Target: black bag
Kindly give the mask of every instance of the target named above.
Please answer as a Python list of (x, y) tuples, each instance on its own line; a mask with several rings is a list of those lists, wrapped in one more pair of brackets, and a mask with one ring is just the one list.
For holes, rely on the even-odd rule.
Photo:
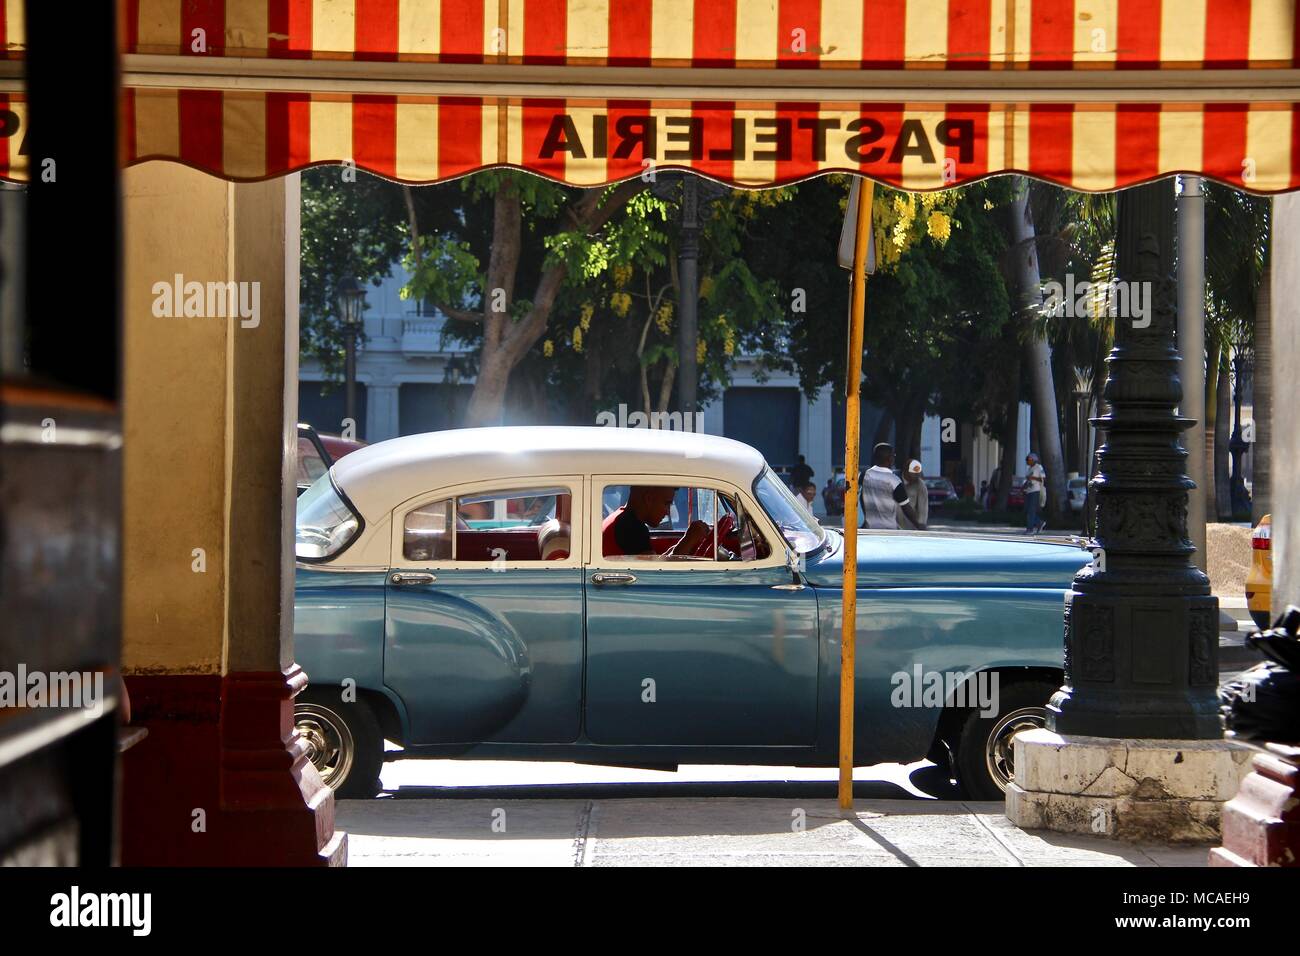
[(1300, 607), (1290, 606), (1278, 619), (1271, 629), (1249, 635), (1245, 641), (1268, 659), (1246, 671), (1237, 679), (1225, 685), (1220, 692), (1221, 711), (1226, 729), (1233, 737), (1246, 740), (1288, 743), (1300, 742)]

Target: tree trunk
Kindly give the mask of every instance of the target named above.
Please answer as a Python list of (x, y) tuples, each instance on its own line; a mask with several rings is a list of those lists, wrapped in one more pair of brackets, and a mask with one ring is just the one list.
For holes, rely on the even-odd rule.
[[(886, 407), (877, 423), (873, 438), (873, 445), (890, 441), (891, 431), (894, 427), (895, 415)], [(867, 455), (862, 458), (869, 466), (870, 448)]]
[[(1055, 526), (1059, 526), (1065, 511), (1065, 472), (1060, 439), (1060, 428), (1049, 345), (1045, 338), (1032, 336), (1026, 344), (1024, 357), (1033, 397), (1032, 409), (1040, 443), (1037, 451), (1046, 474), (1047, 497), (1046, 518)], [(1011, 206), (1011, 253), (1013, 257), (1017, 314), (1023, 321), (1041, 308), (1042, 297), (1035, 228), (1028, 199), (1028, 185), (1022, 179), (1020, 191)]]
[(998, 437), (1000, 447), (999, 464), (999, 478), (995, 491), (994, 511), (1007, 511), (1009, 494), (1017, 464), (1017, 444), (1019, 400), (1017, 387), (1009, 404), (1005, 422), (1001, 433)]
[[(566, 267), (560, 263), (544, 269), (531, 298), (532, 305), (528, 312), (516, 321), (511, 310), (521, 249), (522, 202), (513, 180), (505, 180), (495, 196), (492, 246), (484, 289), (482, 318), (484, 329), (479, 361), (479, 371), (466, 414), (467, 426), (499, 424), (502, 418), (511, 373), (546, 332), (549, 317), (566, 277)], [(603, 188), (587, 190), (566, 209), (568, 227), (593, 235), (642, 188), (639, 179), (621, 184), (601, 203)]]
[(1230, 450), (1229, 445), (1231, 418), (1231, 378), (1227, 364), (1221, 357), (1217, 377), (1213, 467), (1215, 482), (1216, 521), (1230, 520), (1232, 515), (1230, 475)]
[(1253, 421), (1254, 427), (1253, 443), (1251, 447), (1253, 484), (1252, 493), (1252, 522), (1257, 524), (1264, 515), (1271, 513), (1271, 442), (1272, 420), (1271, 313), (1271, 270), (1266, 262), (1256, 296), (1254, 335)]
[(1219, 368), (1221, 357), (1221, 347), (1216, 344), (1207, 349), (1207, 359), (1205, 380), (1206, 390), (1204, 405), (1204, 423), (1203, 428), (1205, 451), (1204, 473), (1206, 482), (1205, 495), (1206, 522), (1218, 521), (1218, 515), (1216, 450)]

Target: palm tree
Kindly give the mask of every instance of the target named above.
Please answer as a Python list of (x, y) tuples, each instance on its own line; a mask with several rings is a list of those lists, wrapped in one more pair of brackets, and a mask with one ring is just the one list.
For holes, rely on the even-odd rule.
[[(1219, 500), (1218, 517), (1229, 518), (1231, 509), (1226, 488), (1217, 487), (1227, 476), (1226, 410), (1230, 397), (1226, 392), (1228, 348), (1231, 342), (1253, 342), (1255, 355), (1253, 467), (1258, 508), (1269, 508), (1271, 456), (1271, 408), (1270, 289), (1268, 259), (1272, 201), (1267, 197), (1257, 197), (1207, 180), (1206, 185), (1206, 317), (1207, 345), (1211, 360), (1207, 384), (1218, 378), (1217, 385), (1207, 389), (1207, 458), (1217, 481), (1211, 500)], [(1211, 421), (1224, 432), (1212, 439)], [(1208, 415), (1210, 400), (1215, 403), (1214, 416)], [(1255, 511), (1256, 520), (1264, 512)]]
[[(1076, 400), (1094, 415), (1104, 412), (1103, 390), (1106, 377), (1105, 362), (1113, 342), (1115, 317), (1109, 313), (1110, 301), (1106, 294), (1116, 278), (1116, 203), (1114, 194), (1089, 194), (1038, 183), (1032, 196), (1042, 275), (1061, 281), (1072, 273), (1078, 287), (1084, 279), (1093, 284), (1084, 310), (1070, 310), (1064, 315), (1045, 317), (1043, 332), (1049, 339), (1056, 361), (1059, 406), (1072, 408)], [(1076, 422), (1073, 416), (1061, 426), (1071, 435), (1078, 431), (1076, 460), (1080, 473), (1090, 477), (1095, 463), (1095, 448), (1088, 444), (1086, 422)]]
[(1029, 198), (1034, 186), (1022, 180), (1009, 209), (1009, 255), (1011, 259), (1011, 284), (1015, 292), (1015, 305), (1028, 328), (1024, 344), (1024, 367), (1029, 376), (1035, 427), (1040, 445), (1039, 453), (1047, 478), (1047, 520), (1056, 526), (1063, 520), (1065, 509), (1065, 472), (1060, 440), (1061, 430), (1052, 366), (1051, 351), (1047, 336), (1033, 326), (1042, 313), (1042, 289), (1034, 214)]

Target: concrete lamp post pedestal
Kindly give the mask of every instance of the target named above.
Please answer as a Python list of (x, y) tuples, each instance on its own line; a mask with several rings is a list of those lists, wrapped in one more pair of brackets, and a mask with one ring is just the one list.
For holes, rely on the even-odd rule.
[(1007, 794), (1007, 818), (1022, 828), (1095, 835), (1123, 840), (1166, 843), (1197, 843), (1217, 841), (1224, 802), (1232, 798), (1249, 769), (1249, 752), (1245, 747), (1222, 740), (1195, 741), (1124, 739), (1061, 735), (1045, 729), (1021, 733), (1013, 740), (1016, 777)]

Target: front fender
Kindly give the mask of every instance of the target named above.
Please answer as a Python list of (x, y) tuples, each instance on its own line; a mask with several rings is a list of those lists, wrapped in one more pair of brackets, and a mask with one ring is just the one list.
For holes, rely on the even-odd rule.
[[(855, 732), (855, 763), (908, 762), (925, 757), (947, 702), (947, 689), (968, 673), (999, 669), (1028, 668), (1062, 670), (1064, 635), (1063, 624), (1064, 590), (997, 588), (859, 588), (856, 634)], [(837, 742), (841, 639), (840, 591), (821, 594), (824, 659), (822, 697), (835, 703), (823, 713), (819, 740)], [(931, 690), (937, 677), (945, 692), (936, 697)]]

